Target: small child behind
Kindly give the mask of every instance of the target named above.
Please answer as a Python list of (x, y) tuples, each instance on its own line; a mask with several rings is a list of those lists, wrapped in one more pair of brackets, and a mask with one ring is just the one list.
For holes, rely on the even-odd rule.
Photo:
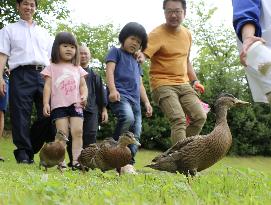
[[(138, 141), (140, 140), (142, 121), (140, 102), (140, 98), (146, 107), (146, 116), (149, 117), (152, 115), (152, 108), (148, 99), (145, 88), (142, 81), (142, 69), (134, 57), (134, 55), (140, 48), (143, 52), (147, 45), (147, 35), (143, 26), (135, 22), (130, 22), (123, 27), (119, 35), (119, 40), (121, 44), (120, 48), (112, 47), (109, 52), (106, 59), (106, 75), (107, 85), (109, 89), (109, 106), (114, 114), (117, 118), (117, 123), (113, 137), (117, 141), (120, 135), (128, 130), (133, 133)], [(135, 174), (136, 172), (133, 166), (135, 162), (134, 158), (138, 148), (136, 145), (129, 145), (133, 158), (130, 164), (122, 167), (121, 172), (124, 173), (131, 173)]]
[[(73, 170), (79, 169), (80, 167), (77, 160), (81, 152), (82, 146), (83, 108), (86, 104), (88, 92), (84, 76), (88, 74), (83, 68), (79, 66), (79, 54), (77, 42), (75, 38), (71, 33), (65, 32), (59, 32), (56, 36), (53, 44), (51, 58), (52, 63), (41, 72), (45, 78), (45, 82), (43, 96), (43, 113), (46, 117), (51, 116), (52, 120), (56, 124), (56, 128), (63, 131), (68, 137), (69, 133), (69, 129), (72, 136), (72, 151), (73, 159), (72, 166)], [(65, 161), (62, 167), (66, 167)]]

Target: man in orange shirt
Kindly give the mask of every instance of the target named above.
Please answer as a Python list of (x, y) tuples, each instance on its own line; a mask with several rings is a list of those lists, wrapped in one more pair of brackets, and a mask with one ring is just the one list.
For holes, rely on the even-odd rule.
[[(202, 93), (204, 92), (204, 88), (197, 79), (196, 75), (190, 62), (189, 57), (192, 41), (191, 34), (188, 29), (181, 25), (186, 13), (186, 0), (164, 0), (163, 5), (166, 23), (155, 28), (149, 35), (147, 48), (144, 52), (144, 56), (139, 54), (138, 58), (142, 62), (146, 57), (151, 60), (150, 75), (150, 82), (154, 101), (157, 103), (165, 115), (169, 119), (171, 126), (171, 139), (173, 144), (185, 138), (199, 134), (206, 120), (206, 115), (200, 103), (196, 90)], [(191, 121), (188, 127), (186, 129), (186, 120), (185, 115), (189, 116)]]

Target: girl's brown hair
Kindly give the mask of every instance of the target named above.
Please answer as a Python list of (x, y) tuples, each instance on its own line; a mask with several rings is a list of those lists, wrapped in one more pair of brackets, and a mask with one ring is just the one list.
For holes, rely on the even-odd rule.
[(70, 44), (76, 47), (75, 55), (72, 60), (71, 63), (75, 65), (75, 66), (79, 66), (80, 61), (79, 57), (79, 53), (77, 41), (76, 39), (71, 33), (67, 32), (61, 32), (56, 35), (52, 48), (51, 57), (51, 62), (56, 64), (60, 62), (60, 50), (59, 48), (61, 44)]

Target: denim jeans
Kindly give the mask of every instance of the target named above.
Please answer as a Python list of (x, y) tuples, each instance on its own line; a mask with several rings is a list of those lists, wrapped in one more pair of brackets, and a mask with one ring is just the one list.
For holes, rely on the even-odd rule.
[[(140, 138), (142, 126), (142, 122), (141, 109), (139, 102), (138, 104), (133, 102), (132, 102), (124, 97), (121, 97), (120, 101), (116, 102), (110, 102), (109, 105), (113, 113), (117, 119), (117, 122), (115, 130), (113, 137), (116, 140), (118, 140), (120, 135), (125, 132), (128, 131), (132, 132), (135, 136), (135, 137), (139, 142)], [(132, 144), (128, 146), (130, 148), (132, 155), (132, 159), (131, 164), (132, 164), (136, 163), (134, 158), (138, 149), (137, 145)]]

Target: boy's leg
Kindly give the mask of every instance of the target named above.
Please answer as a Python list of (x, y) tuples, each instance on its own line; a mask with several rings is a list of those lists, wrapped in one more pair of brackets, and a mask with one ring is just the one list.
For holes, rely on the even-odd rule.
[(118, 140), (120, 135), (125, 132), (130, 130), (130, 127), (134, 124), (135, 120), (134, 115), (131, 104), (130, 103), (128, 100), (122, 97), (120, 101), (118, 102), (110, 103), (110, 107), (114, 115), (116, 116), (117, 120), (116, 128), (114, 133), (113, 138), (116, 140)]
[[(126, 99), (125, 98), (121, 98), (120, 102), (110, 103), (110, 106), (113, 113), (117, 118), (117, 123), (114, 135), (114, 140), (118, 140), (120, 135), (125, 132), (128, 131), (135, 132), (139, 132), (140, 134), (139, 128), (141, 129), (141, 122), (136, 123), (136, 116), (134, 116), (133, 108), (131, 103)], [(121, 173), (127, 173), (136, 174), (136, 172), (132, 164), (134, 164), (134, 159), (132, 159), (131, 164), (129, 164), (121, 168)], [(132, 146), (134, 145), (129, 145), (133, 158), (137, 150), (137, 147)], [(139, 127), (135, 125), (135, 124), (139, 124), (140, 123)]]
[[(129, 131), (130, 131), (135, 134), (134, 135), (138, 142), (139, 141), (140, 141), (141, 132), (142, 128), (142, 120), (141, 109), (140, 105), (134, 104), (133, 103), (132, 108), (133, 112), (135, 121), (133, 125), (131, 127)], [(134, 158), (138, 149), (138, 146), (133, 144), (132, 143), (129, 147), (131, 151), (132, 155), (132, 159), (131, 164), (133, 164), (135, 163), (135, 159)]]

